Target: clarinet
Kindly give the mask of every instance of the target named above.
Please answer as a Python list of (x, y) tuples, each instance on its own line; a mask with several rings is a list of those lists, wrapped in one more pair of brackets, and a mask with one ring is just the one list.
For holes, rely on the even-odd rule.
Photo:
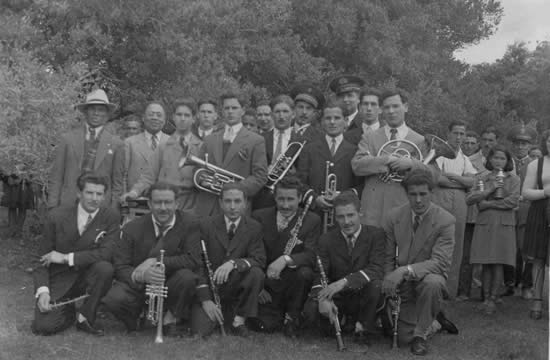
[[(214, 281), (214, 275), (211, 263), (209, 259), (206, 247), (204, 240), (200, 240), (201, 244), (203, 259), (205, 266), (207, 270), (210, 289), (211, 290), (215, 305), (221, 310), (222, 308), (220, 299), (217, 287)], [(219, 320), (220, 329), (222, 336), (226, 336), (223, 320)]]
[[(337, 312), (336, 314), (333, 323), (335, 331), (335, 334), (337, 342), (337, 347), (338, 351), (342, 351), (346, 350), (342, 337), (341, 333), (341, 329)], [(317, 254), (316, 259), (320, 274), (320, 280), (322, 288), (326, 288), (328, 285), (328, 279), (326, 274), (320, 257)]]
[[(391, 312), (393, 324), (392, 348), (393, 349), (398, 349), (398, 323), (400, 312), (401, 298), (397, 292), (396, 296), (392, 297), (393, 303)], [(394, 264), (396, 270), (399, 266), (398, 263), (399, 249), (396, 243), (395, 252), (395, 257)]]
[(303, 211), (297, 220), (295, 224), (290, 233), (290, 237), (285, 246), (283, 253), (285, 255), (290, 255), (297, 244), (299, 240), (298, 237), (299, 232), (303, 224), (303, 221), (312, 203), (313, 197), (308, 195), (306, 192), (306, 198), (304, 207)]

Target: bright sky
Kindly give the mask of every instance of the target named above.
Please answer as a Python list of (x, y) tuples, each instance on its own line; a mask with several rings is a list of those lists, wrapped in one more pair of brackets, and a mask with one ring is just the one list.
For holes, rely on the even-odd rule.
[(504, 11), (503, 17), (497, 30), (489, 39), (483, 40), (478, 44), (468, 47), (461, 51), (455, 53), (456, 58), (463, 60), (468, 63), (475, 64), (486, 62), (492, 62), (502, 57), (506, 50), (507, 46), (517, 41), (523, 41), (527, 43), (529, 49), (533, 49), (537, 46), (537, 41), (550, 41), (550, 0), (500, 0)]

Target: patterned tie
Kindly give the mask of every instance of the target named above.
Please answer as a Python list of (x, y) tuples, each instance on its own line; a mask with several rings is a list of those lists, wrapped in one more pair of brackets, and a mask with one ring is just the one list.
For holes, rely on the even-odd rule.
[(89, 127), (89, 139), (90, 141), (94, 141), (96, 137), (96, 129), (92, 127)]
[(151, 143), (151, 147), (153, 151), (157, 148), (158, 143), (158, 139), (156, 134), (153, 134), (151, 140), (152, 140)]
[(390, 128), (390, 132), (391, 136), (390, 135), (390, 140), (395, 140), (397, 139), (397, 135), (396, 137), (398, 130), (394, 128)]
[(273, 156), (272, 163), (274, 163), (277, 159), (281, 153), (282, 149), (283, 133), (283, 131), (279, 130), (278, 131), (278, 135), (275, 151)]
[(413, 233), (417, 233), (416, 232), (420, 224), (421, 220), (420, 216), (419, 215), (415, 215), (414, 218), (413, 229)]
[(91, 214), (89, 214), (86, 222), (82, 230), (81, 234), (85, 232), (93, 220), (93, 218)]
[(348, 250), (348, 254), (351, 255), (354, 247), (354, 241), (353, 243), (354, 237), (354, 236), (352, 233), (351, 235), (347, 235), (347, 241), (346, 239)]
[(235, 231), (236, 227), (235, 223), (231, 222), (229, 229), (227, 233), (228, 237), (230, 241), (232, 240), (235, 234)]
[(336, 148), (336, 140), (333, 136), (331, 143), (331, 147), (330, 150), (332, 156), (334, 156), (337, 149)]

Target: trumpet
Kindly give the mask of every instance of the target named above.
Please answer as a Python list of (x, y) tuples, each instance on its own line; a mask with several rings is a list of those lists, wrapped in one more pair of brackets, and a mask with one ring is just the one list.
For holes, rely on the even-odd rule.
[(302, 142), (295, 142), (289, 143), (284, 152), (280, 154), (274, 162), (270, 166), (268, 170), (266, 187), (274, 193), (275, 186), (286, 174), (290, 169), (300, 154), (306, 142), (307, 141)]
[[(184, 162), (188, 160), (196, 165), (201, 166), (197, 171), (196, 169), (193, 179), (194, 183), (197, 188), (215, 195), (220, 195), (222, 189), (224, 184), (244, 180), (244, 177), (240, 176), (222, 168), (215, 166), (208, 162), (208, 154), (205, 154), (205, 161), (193, 155), (186, 155)], [(201, 185), (202, 181), (209, 185)]]
[[(325, 176), (325, 189), (322, 193), (322, 195), (332, 200), (337, 194), (337, 178), (336, 174), (332, 173), (331, 170), (335, 165), (330, 161), (326, 161)], [(323, 233), (326, 233), (330, 227), (334, 226), (334, 209), (333, 208), (329, 209), (325, 209), (323, 219)]]
[[(147, 302), (148, 306), (147, 318), (155, 325), (157, 325), (157, 331), (155, 341), (155, 343), (163, 343), (163, 336), (162, 332), (163, 320), (163, 306), (164, 300), (167, 296), (168, 289), (163, 282), (162, 284), (146, 284), (146, 296), (148, 296)], [(160, 257), (155, 266), (160, 267), (163, 272), (165, 271), (164, 258), (165, 250), (160, 249)]]

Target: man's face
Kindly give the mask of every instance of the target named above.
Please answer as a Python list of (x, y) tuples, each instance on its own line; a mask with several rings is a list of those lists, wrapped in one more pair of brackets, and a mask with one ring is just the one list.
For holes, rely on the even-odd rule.
[(229, 98), (224, 100), (222, 105), (223, 107), (223, 112), (224, 120), (227, 125), (232, 126), (241, 123), (243, 114), (244, 116), (244, 111), (238, 99), (234, 98)]
[(84, 110), (85, 116), (85, 120), (89, 127), (94, 128), (105, 125), (109, 118), (109, 110), (107, 106), (98, 104), (94, 104), (92, 105), (87, 105), (85, 111)]
[(182, 105), (178, 106), (173, 115), (173, 119), (176, 129), (179, 134), (184, 134), (188, 132), (191, 128), (194, 121), (194, 117), (190, 108), (186, 106)]
[(325, 108), (323, 112), (323, 116), (321, 122), (323, 128), (325, 132), (328, 136), (335, 137), (343, 133), (346, 127), (345, 119), (342, 110), (337, 107), (335, 108)]
[(274, 106), (273, 110), (274, 126), (279, 130), (284, 130), (288, 129), (291, 125), (294, 118), (294, 111), (288, 104), (284, 103), (279, 103)]
[(377, 122), (379, 117), (380, 111), (379, 100), (378, 96), (374, 95), (365, 95), (361, 100), (360, 106), (360, 110), (365, 116), (365, 121), (367, 125), (371, 125)]
[(258, 128), (257, 124), (256, 117), (252, 115), (244, 115), (242, 121), (244, 127), (250, 131), (258, 133)]
[(300, 202), (300, 198), (297, 189), (287, 189), (277, 187), (275, 195), (275, 200), (277, 209), (282, 216), (288, 217), (296, 213)]
[(349, 92), (342, 93), (337, 96), (339, 100), (343, 101), (345, 116), (347, 116), (353, 114), (357, 109), (358, 111), (358, 106), (360, 102), (359, 95), (359, 93), (355, 91), (347, 91)]
[(410, 205), (412, 209), (415, 214), (420, 215), (424, 214), (428, 209), (430, 205), (432, 197), (432, 192), (425, 183), (421, 185), (413, 185), (409, 186), (407, 193), (408, 198)]
[(104, 185), (98, 184), (86, 183), (82, 191), (77, 192), (77, 196), (82, 207), (87, 213), (92, 213), (98, 209), (101, 205), (104, 199), (105, 195), (105, 189)]
[(124, 123), (124, 129), (125, 137), (128, 137), (141, 133), (142, 130), (140, 121), (135, 120), (129, 120)]
[(267, 131), (274, 127), (273, 126), (272, 112), (270, 106), (266, 105), (261, 105), (256, 108), (257, 117), (257, 121), (258, 127), (263, 131)]
[(485, 155), (487, 155), (490, 149), (494, 147), (497, 143), (497, 139), (496, 134), (492, 133), (483, 133), (481, 137), (481, 147), (484, 154)]
[(218, 117), (216, 110), (213, 104), (205, 103), (200, 106), (198, 116), (199, 124), (202, 129), (209, 129), (213, 127)]
[(470, 156), (476, 153), (479, 149), (479, 145), (478, 141), (476, 137), (466, 137), (466, 138), (462, 144), (462, 148), (463, 152), (466, 156)]
[(540, 149), (536, 148), (529, 150), (529, 155), (532, 159), (536, 159), (544, 157)]
[(528, 141), (524, 140), (514, 140), (512, 144), (512, 150), (514, 154), (518, 159), (522, 159), (528, 155), (531, 144)]
[(165, 113), (163, 107), (159, 104), (151, 104), (146, 108), (143, 120), (145, 130), (151, 134), (157, 134), (164, 127), (166, 118)]
[(335, 219), (344, 234), (349, 235), (353, 234), (359, 230), (360, 224), (360, 213), (353, 204), (346, 204), (348, 205), (336, 206), (335, 209)]
[(452, 147), (456, 149), (461, 146), (465, 138), (466, 130), (465, 126), (453, 126), (453, 128), (449, 131), (448, 136), (448, 142)]
[(306, 102), (302, 101), (297, 101), (295, 109), (296, 115), (296, 123), (301, 126), (312, 123), (315, 119), (317, 115), (317, 110), (310, 104)]
[(400, 126), (404, 123), (405, 119), (405, 115), (408, 110), (408, 105), (405, 103), (403, 103), (400, 95), (395, 95), (384, 99), (382, 106), (382, 112), (387, 123), (391, 127), (395, 128)]
[(171, 190), (154, 190), (151, 194), (151, 198), (149, 201), (149, 206), (153, 215), (155, 220), (159, 223), (164, 225), (169, 223), (172, 219), (174, 215), (177, 208), (175, 193)]
[(220, 201), (220, 206), (224, 214), (228, 218), (232, 221), (236, 220), (242, 216), (246, 210), (247, 204), (245, 200), (244, 195), (240, 190), (235, 189), (231, 189), (223, 192)]

